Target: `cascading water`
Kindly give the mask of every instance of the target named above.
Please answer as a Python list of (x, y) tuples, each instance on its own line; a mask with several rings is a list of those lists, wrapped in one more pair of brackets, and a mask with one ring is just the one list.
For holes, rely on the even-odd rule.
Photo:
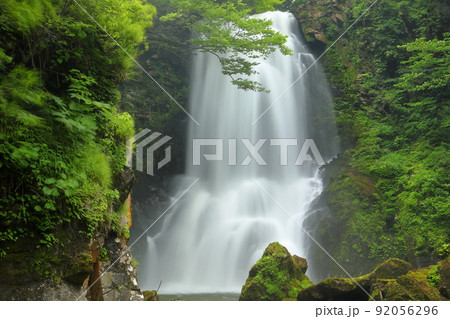
[[(216, 57), (210, 54), (199, 53), (193, 59), (190, 98), (190, 112), (200, 124), (191, 123), (188, 134), (188, 149), (186, 174), (177, 181), (178, 189), (173, 195), (174, 200), (195, 178), (199, 178), (198, 183), (175, 204), (159, 223), (159, 227), (150, 230), (147, 239), (145, 258), (141, 258), (139, 280), (142, 289), (155, 289), (163, 281), (160, 293), (194, 293), (239, 292), (251, 267), (261, 256), (266, 246), (271, 242), (278, 241), (294, 254), (308, 258), (308, 241), (303, 231), (263, 190), (267, 191), (297, 222), (309, 231), (314, 212), (309, 207), (322, 191), (322, 184), (315, 161), (305, 161), (302, 166), (294, 165), (305, 139), (313, 139), (325, 162), (337, 154), (336, 132), (332, 108), (332, 100), (329, 87), (321, 69), (316, 63), (287, 92), (282, 95), (313, 63), (314, 57), (307, 52), (301, 38), (298, 23), (291, 13), (269, 12), (257, 16), (273, 20), (273, 28), (289, 37), (287, 44), (294, 53), (290, 56), (284, 56), (279, 52), (275, 52), (266, 60), (259, 61), (258, 72), (252, 79), (262, 83), (271, 94), (242, 91), (232, 85), (229, 77), (222, 75), (220, 65)], [(192, 166), (193, 155), (191, 147), (193, 139), (223, 139), (224, 161), (208, 161), (201, 155), (201, 166)], [(267, 165), (259, 165), (244, 145), (243, 139), (255, 146), (260, 139), (267, 139), (258, 151)], [(296, 139), (298, 145), (289, 145), (287, 159), (280, 158), (283, 148), (270, 140)], [(282, 96), (269, 112), (253, 125), (258, 116), (281, 95)], [(216, 149), (210, 146), (201, 148), (202, 154), (215, 153)], [(236, 163), (228, 158), (233, 155), (234, 144), (237, 150)]]

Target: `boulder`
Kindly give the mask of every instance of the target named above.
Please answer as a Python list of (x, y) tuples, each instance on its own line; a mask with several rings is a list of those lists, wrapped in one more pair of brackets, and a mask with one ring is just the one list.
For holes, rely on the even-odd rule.
[(394, 280), (384, 283), (377, 283), (377, 285), (372, 292), (372, 296), (375, 300), (390, 301), (433, 301), (446, 300), (439, 292), (439, 290), (431, 285), (428, 279), (428, 274), (431, 268), (431, 267), (424, 268), (410, 271), (405, 275), (403, 275)]
[(297, 297), (297, 300), (308, 301), (361, 301), (368, 300), (370, 298), (370, 292), (374, 284), (388, 280), (392, 280), (402, 275), (407, 274), (410, 270), (414, 269), (410, 264), (402, 260), (396, 258), (392, 258), (379, 265), (374, 271), (366, 275), (354, 278), (328, 278), (317, 284), (300, 291)]
[(367, 289), (370, 289), (371, 287), (377, 280), (382, 279), (386, 280), (389, 279), (395, 279), (399, 277), (406, 274), (415, 268), (407, 262), (397, 258), (391, 258), (376, 267), (375, 270), (368, 274), (355, 278), (358, 283)]
[(305, 274), (307, 267), (306, 259), (296, 256), (292, 256), (286, 248), (277, 242), (274, 242), (269, 245), (264, 252), (262, 257), (251, 269), (248, 277), (242, 289), (239, 300), (275, 300), (280, 301), (297, 297), (298, 292), (307, 287), (314, 285), (311, 281)]
[(149, 291), (143, 291), (144, 301), (159, 301), (159, 297), (156, 290), (153, 290)]
[(293, 255), (294, 262), (296, 263), (297, 267), (299, 267), (302, 273), (305, 274), (307, 270), (308, 266), (307, 261), (305, 258), (300, 257), (296, 255)]

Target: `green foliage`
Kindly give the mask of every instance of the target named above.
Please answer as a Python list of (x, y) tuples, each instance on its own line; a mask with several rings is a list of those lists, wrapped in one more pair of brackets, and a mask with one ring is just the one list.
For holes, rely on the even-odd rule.
[[(69, 225), (79, 232), (91, 236), (96, 232), (109, 231), (116, 220), (121, 217), (112, 208), (117, 205), (119, 194), (112, 180), (122, 172), (125, 164), (125, 141), (134, 134), (134, 122), (129, 114), (119, 112), (115, 104), (119, 97), (117, 85), (124, 78), (132, 61), (75, 3), (55, 0), (22, 1), (9, 0), (1, 2), (0, 91), (0, 255), (4, 257), (17, 240), (31, 240), (39, 247), (50, 247), (56, 244), (63, 246), (66, 239), (59, 230)], [(78, 1), (133, 57), (138, 51), (137, 46), (144, 38), (146, 28), (152, 25), (152, 18), (156, 13), (155, 8), (140, 0)], [(45, 263), (46, 257), (36, 262)]]
[(439, 248), (438, 253), (439, 257), (444, 260), (447, 259), (449, 259), (450, 253), (450, 244), (446, 244), (448, 243), (445, 244), (441, 246), (443, 247)]
[(40, 87), (41, 83), (38, 73), (34, 71), (28, 70), (20, 64), (4, 77), (1, 81), (0, 110), (5, 117), (12, 117), (22, 124), (29, 126), (38, 126), (42, 124), (42, 118), (31, 112), (33, 109), (38, 110), (42, 105), (42, 98), (45, 93), (43, 91)]
[(439, 264), (432, 266), (429, 271), (427, 277), (428, 282), (432, 287), (439, 288), (439, 287), (441, 280), (440, 273), (440, 269)]
[[(156, 14), (156, 7), (147, 4), (144, 0), (105, 0), (103, 1), (82, 1), (81, 3), (85, 9), (93, 15), (100, 24), (125, 50), (131, 54), (136, 54), (136, 45), (141, 43), (145, 38), (145, 29), (153, 26), (153, 18)], [(115, 44), (110, 42), (111, 45)]]
[(135, 259), (133, 258), (131, 261), (131, 265), (135, 266), (133, 267), (138, 267), (139, 266), (139, 262)]
[(243, 4), (244, 3), (249, 7), (250, 7), (252, 11), (250, 12), (255, 13), (261, 13), (269, 11), (273, 11), (285, 2), (289, 2), (290, 1), (282, 0), (243, 0)]
[(240, 300), (282, 300), (285, 298), (296, 298), (299, 291), (312, 285), (313, 284), (296, 263), (291, 255), (286, 248), (281, 245), (277, 242), (270, 244), (266, 249), (261, 259), (259, 259), (250, 271), (249, 276), (241, 292)]
[(105, 261), (104, 262), (109, 260), (108, 256), (108, 252), (106, 248), (104, 247), (102, 247), (99, 258), (101, 261)]
[(19, 2), (15, 0), (4, 0), (0, 5), (0, 11), (2, 14), (2, 22), (8, 24), (15, 29), (24, 33), (30, 33), (32, 29), (40, 26), (45, 22), (46, 16), (55, 16), (55, 9), (60, 1), (44, 0), (25, 0)]
[(448, 70), (450, 66), (450, 58), (448, 54), (450, 50), (450, 34), (446, 32), (444, 40), (433, 39), (428, 41), (424, 38), (420, 38), (410, 43), (400, 46), (407, 50), (411, 55), (408, 60), (400, 62), (406, 66), (396, 86), (403, 92), (410, 92), (427, 94), (437, 98), (441, 97), (445, 94), (444, 89), (448, 87), (450, 83), (450, 76)]
[(289, 289), (286, 297), (283, 287), (280, 287), (280, 283), (285, 283), (289, 282), (289, 273), (285, 270), (280, 270), (279, 266), (277, 261), (268, 257), (264, 257), (258, 261), (258, 266), (259, 271), (254, 280), (262, 282), (264, 285), (268, 296), (276, 296), (277, 299), (280, 300), (284, 297), (295, 298), (298, 292), (298, 289), (292, 285), (288, 285)]
[(125, 203), (124, 202), (112, 216), (111, 224), (111, 228), (114, 232), (120, 236), (122, 236), (125, 238), (129, 238), (130, 235), (127, 223), (128, 219), (128, 215), (127, 204)]
[[(219, 2), (211, 0), (196, 0), (192, 1), (178, 0), (153, 0), (154, 4), (163, 15), (160, 19), (163, 23), (169, 22), (179, 28), (187, 30), (197, 36), (187, 41), (191, 50), (199, 50), (203, 52), (209, 52), (217, 56), (223, 66), (223, 73), (231, 77), (233, 83), (243, 90), (265, 91), (263, 87), (257, 82), (249, 80), (249, 76), (255, 73), (255, 67), (259, 63), (251, 58), (266, 57), (272, 52), (278, 49), (284, 54), (290, 54), (290, 50), (285, 45), (286, 37), (270, 28), (272, 22), (255, 17), (250, 17), (251, 13), (264, 11), (268, 9), (273, 9), (274, 5), (282, 2), (277, 0), (234, 1), (232, 0)], [(183, 43), (186, 39), (175, 39), (175, 43)]]
[[(338, 125), (346, 151), (343, 155), (346, 163), (341, 165), (341, 172), (334, 177), (328, 191), (328, 201), (342, 232), (333, 236), (331, 232), (323, 236), (333, 243), (340, 242), (333, 254), (350, 269), (361, 270), (363, 266), (355, 260), (366, 260), (370, 263), (394, 256), (415, 262), (416, 258), (425, 258), (431, 261), (438, 259), (441, 247), (448, 243), (450, 220), (448, 213), (449, 201), (448, 177), (449, 93), (450, 82), (449, 34), (445, 33), (448, 20), (449, 5), (444, 1), (420, 1), (384, 1), (373, 8), (327, 52), (325, 64), (329, 79), (338, 88), (335, 104)], [(336, 39), (373, 2), (363, 0), (353, 1), (341, 1), (341, 15), (347, 17), (342, 25), (327, 18), (327, 12), (323, 11), (325, 23), (321, 24), (328, 40)], [(364, 180), (372, 181), (373, 191), (368, 193), (368, 184)]]

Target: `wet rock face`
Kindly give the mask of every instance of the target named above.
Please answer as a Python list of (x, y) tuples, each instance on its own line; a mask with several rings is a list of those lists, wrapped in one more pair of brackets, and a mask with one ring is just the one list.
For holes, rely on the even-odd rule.
[(294, 255), (292, 256), (297, 267), (299, 267), (302, 273), (305, 274), (307, 270), (308, 266), (307, 261), (305, 258), (300, 257), (296, 255)]
[(439, 277), (440, 275), (440, 283), (439, 290), (441, 294), (442, 295), (446, 298), (450, 299), (450, 260), (447, 259), (440, 262)]
[[(90, 242), (82, 235), (77, 232), (70, 232), (65, 229), (64, 247), (56, 245), (50, 248), (42, 248), (38, 252), (36, 248), (37, 242), (30, 240), (18, 241), (10, 254), (0, 261), (0, 300), (21, 300), (25, 301), (38, 300), (75, 300), (83, 293), (83, 285), (88, 277), (92, 274), (94, 261), (91, 253)], [(92, 239), (92, 242), (96, 242), (100, 239)], [(62, 230), (57, 229), (59, 234)]]
[(28, 276), (29, 280), (13, 282), (13, 278), (8, 282), (4, 279), (0, 284), (0, 300), (44, 301), (51, 300), (67, 301), (80, 300), (93, 300), (97, 301), (104, 300), (110, 301), (123, 300), (130, 301), (134, 300), (139, 301), (143, 300), (143, 296), (139, 289), (137, 281), (137, 270), (124, 238), (118, 238), (112, 233), (102, 242), (95, 241), (78, 254), (74, 254), (67, 259), (67, 266), (61, 268), (63, 272), (59, 277), (44, 279), (38, 277), (32, 278)]
[(105, 301), (141, 301), (145, 299), (139, 288), (137, 281), (137, 269), (127, 245), (124, 239), (110, 237), (105, 243), (105, 247), (108, 252), (106, 259), (102, 263), (102, 272), (104, 272), (101, 278), (101, 281), (103, 289), (103, 297)]
[(295, 297), (300, 290), (313, 284), (305, 274), (307, 267), (306, 259), (296, 256), (292, 256), (286, 248), (276, 242), (270, 244), (264, 252), (262, 257), (251, 269), (247, 280), (242, 289), (239, 300), (281, 300)]
[[(55, 245), (50, 248), (43, 248), (36, 250), (38, 243), (37, 239), (18, 241), (8, 255), (0, 261), (0, 300), (89, 300), (144, 300), (137, 284), (136, 268), (133, 263), (125, 238), (117, 238), (116, 234), (100, 227), (90, 239), (79, 231), (82, 227), (73, 222), (70, 226), (62, 226), (54, 231), (64, 245)], [(127, 198), (135, 179), (133, 171), (129, 168), (125, 168), (123, 172), (115, 178), (114, 185), (119, 191), (119, 198), (113, 205), (112, 209), (117, 209)], [(123, 227), (127, 227), (129, 221), (125, 217), (121, 222)]]
[(114, 206), (116, 206), (113, 208), (117, 209), (127, 198), (131, 192), (131, 190), (135, 182), (135, 175), (132, 169), (128, 167), (124, 167), (124, 168), (123, 172), (119, 175), (115, 177), (114, 182), (114, 188), (118, 190), (119, 192), (119, 197), (116, 202)]
[(302, 31), (308, 43), (310, 44), (311, 48), (316, 54), (324, 49), (329, 41), (327, 34), (329, 29), (341, 28), (343, 25), (346, 18), (345, 10), (347, 6), (346, 2), (342, 3), (338, 3), (337, 1), (329, 0), (314, 0), (302, 4), (293, 12), (296, 18), (301, 24)]

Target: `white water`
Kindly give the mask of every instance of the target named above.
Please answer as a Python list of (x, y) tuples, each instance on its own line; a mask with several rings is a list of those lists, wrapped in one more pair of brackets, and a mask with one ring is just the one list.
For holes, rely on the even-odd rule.
[[(293, 165), (304, 140), (309, 137), (314, 140), (325, 161), (330, 160), (337, 152), (331, 94), (325, 78), (317, 63), (252, 127), (252, 124), (264, 110), (290, 86), (314, 62), (314, 57), (307, 52), (302, 42), (297, 21), (290, 13), (270, 12), (259, 16), (273, 20), (275, 29), (289, 36), (287, 45), (295, 52), (292, 56), (284, 56), (277, 51), (258, 66), (259, 74), (253, 78), (270, 90), (271, 94), (244, 92), (231, 85), (229, 78), (221, 74), (221, 68), (215, 56), (208, 54), (199, 54), (194, 57), (192, 67), (190, 111), (201, 126), (191, 122), (188, 134), (188, 150), (194, 138), (224, 138), (224, 162), (208, 162), (203, 158), (200, 166), (192, 166), (192, 150), (188, 151), (186, 174), (177, 181), (178, 188), (173, 195), (174, 200), (196, 178), (200, 178), (197, 184), (177, 203), (148, 235), (146, 257), (141, 262), (139, 280), (142, 289), (155, 289), (162, 279), (161, 293), (192, 293), (239, 292), (252, 265), (258, 260), (269, 243), (277, 240), (293, 254), (308, 258), (308, 247), (310, 242), (300, 227), (257, 185), (256, 181), (301, 225), (308, 231), (315, 212), (310, 210), (311, 204), (323, 190), (316, 163), (309, 161), (302, 166)], [(248, 154), (240, 142), (240, 138), (247, 138), (254, 144), (261, 138), (297, 138), (299, 146), (289, 146), (288, 166), (280, 166), (280, 146), (273, 146), (267, 141), (260, 151), (268, 166), (257, 166), (254, 160), (247, 166), (239, 165)], [(238, 139), (238, 157), (236, 166), (228, 166), (228, 139)], [(204, 153), (212, 153), (213, 149), (204, 148)]]

